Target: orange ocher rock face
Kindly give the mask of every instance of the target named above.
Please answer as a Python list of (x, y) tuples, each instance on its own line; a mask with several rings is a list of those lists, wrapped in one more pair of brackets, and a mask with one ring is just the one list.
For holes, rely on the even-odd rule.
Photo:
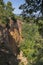
[(20, 22), (22, 21), (16, 20), (18, 21), (14, 23), (11, 19), (10, 21), (10, 26), (11, 26), (9, 30), (10, 35), (9, 36), (9, 42), (12, 49), (14, 53), (17, 53), (17, 45), (20, 45), (18, 44), (22, 41), (21, 30), (21, 23)]
[[(21, 21), (20, 20), (17, 20), (15, 23), (11, 18), (9, 23), (8, 23), (9, 24), (8, 26), (9, 26), (9, 29), (7, 28), (7, 26), (4, 27), (2, 25), (0, 25), (0, 36), (1, 38), (0, 38), (1, 43), (4, 41), (4, 43), (6, 43), (9, 46), (9, 48), (11, 48), (12, 49), (12, 51), (14, 54), (17, 54), (18, 53), (19, 44), (22, 41), (21, 30), (22, 29)], [(3, 40), (4, 39), (4, 40)]]
[(16, 42), (18, 42), (22, 41), (21, 30), (22, 28), (21, 21), (17, 20), (17, 22), (15, 23), (12, 23), (13, 21), (10, 21), (10, 26), (11, 24), (11, 22), (13, 25), (15, 27), (12, 28), (13, 30), (10, 29), (10, 33), (13, 38), (14, 38)]

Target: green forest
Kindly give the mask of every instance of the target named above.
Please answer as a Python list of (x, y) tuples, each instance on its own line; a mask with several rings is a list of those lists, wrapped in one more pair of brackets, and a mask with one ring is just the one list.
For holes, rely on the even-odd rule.
[[(17, 15), (12, 12), (16, 9), (12, 7), (12, 2), (10, 2), (10, 0), (6, 3), (4, 3), (4, 0), (0, 0), (0, 65), (43, 65), (43, 0), (25, 0), (25, 3), (20, 5), (19, 8), (21, 10), (22, 10), (21, 14)], [(7, 35), (7, 31), (9, 33), (9, 30), (11, 33), (12, 29), (13, 27), (14, 29), (15, 24), (16, 26), (17, 20), (21, 21), (22, 25), (21, 24), (22, 29), (21, 33), (18, 32), (20, 36), (20, 33), (23, 40), (20, 42), (18, 41), (17, 43), (15, 40), (13, 47), (10, 48), (10, 44), (9, 46), (10, 42), (12, 40), (12, 37), (11, 39), (10, 41), (10, 38), (11, 36), (9, 37), (10, 34), (8, 34)], [(20, 61), (22, 60), (17, 59), (17, 58), (21, 51), (23, 52), (23, 57), (27, 59), (27, 63), (28, 64), (23, 64), (26, 63), (26, 61), (22, 62)], [(12, 48), (14, 47), (15, 44), (17, 48), (16, 50), (17, 52), (15, 52), (19, 54), (17, 54), (16, 56), (14, 52), (13, 54)], [(13, 20), (14, 23), (8, 21), (12, 20), (11, 21)], [(3, 33), (4, 30), (5, 33)], [(18, 53), (18, 50), (20, 52)], [(18, 28), (17, 29), (18, 31)], [(14, 36), (14, 33), (13, 34)], [(12, 44), (11, 45), (12, 47)]]

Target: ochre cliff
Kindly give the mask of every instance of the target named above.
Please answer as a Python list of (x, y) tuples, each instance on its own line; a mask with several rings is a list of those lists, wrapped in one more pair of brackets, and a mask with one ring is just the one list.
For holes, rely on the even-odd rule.
[[(0, 25), (0, 37), (2, 37), (2, 38), (0, 38), (0, 41), (2, 44), (3, 42), (6, 43), (11, 49), (14, 54), (14, 55), (17, 55), (19, 51), (19, 47), (18, 46), (19, 46), (19, 43), (22, 41), (21, 30), (22, 29), (22, 22), (20, 20), (14, 21), (14, 20), (10, 19), (9, 24), (8, 25), (9, 25), (9, 29), (7, 28), (8, 26), (7, 27), (4, 27), (2, 25)], [(2, 39), (2, 40), (1, 40)]]

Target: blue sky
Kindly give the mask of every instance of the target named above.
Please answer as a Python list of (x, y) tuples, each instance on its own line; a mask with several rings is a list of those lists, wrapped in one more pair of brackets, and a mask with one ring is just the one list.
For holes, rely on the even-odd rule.
[(21, 10), (19, 10), (19, 6), (25, 2), (25, 0), (4, 0), (5, 4), (6, 3), (9, 1), (13, 2), (12, 3), (12, 6), (15, 8), (14, 13), (16, 14), (20, 14), (21, 12)]

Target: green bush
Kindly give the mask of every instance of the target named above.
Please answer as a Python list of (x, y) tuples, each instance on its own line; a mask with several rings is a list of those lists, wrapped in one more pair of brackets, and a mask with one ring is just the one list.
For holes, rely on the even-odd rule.
[[(38, 30), (38, 26), (34, 23), (24, 23), (22, 27), (22, 31), (23, 39), (24, 39), (22, 43), (20, 45), (20, 50), (24, 51), (23, 52), (23, 54), (26, 58), (27, 57), (29, 64), (30, 65), (34, 64), (35, 63), (36, 65), (36, 61), (37, 61), (38, 63), (39, 59), (38, 61), (37, 60), (39, 57), (37, 56), (41, 54), (39, 53), (42, 51), (40, 51), (42, 48), (43, 47), (41, 43), (42, 43), (43, 40), (42, 39), (40, 35)], [(41, 55), (43, 55), (42, 52)], [(40, 43), (40, 41), (41, 41), (41, 42)]]

